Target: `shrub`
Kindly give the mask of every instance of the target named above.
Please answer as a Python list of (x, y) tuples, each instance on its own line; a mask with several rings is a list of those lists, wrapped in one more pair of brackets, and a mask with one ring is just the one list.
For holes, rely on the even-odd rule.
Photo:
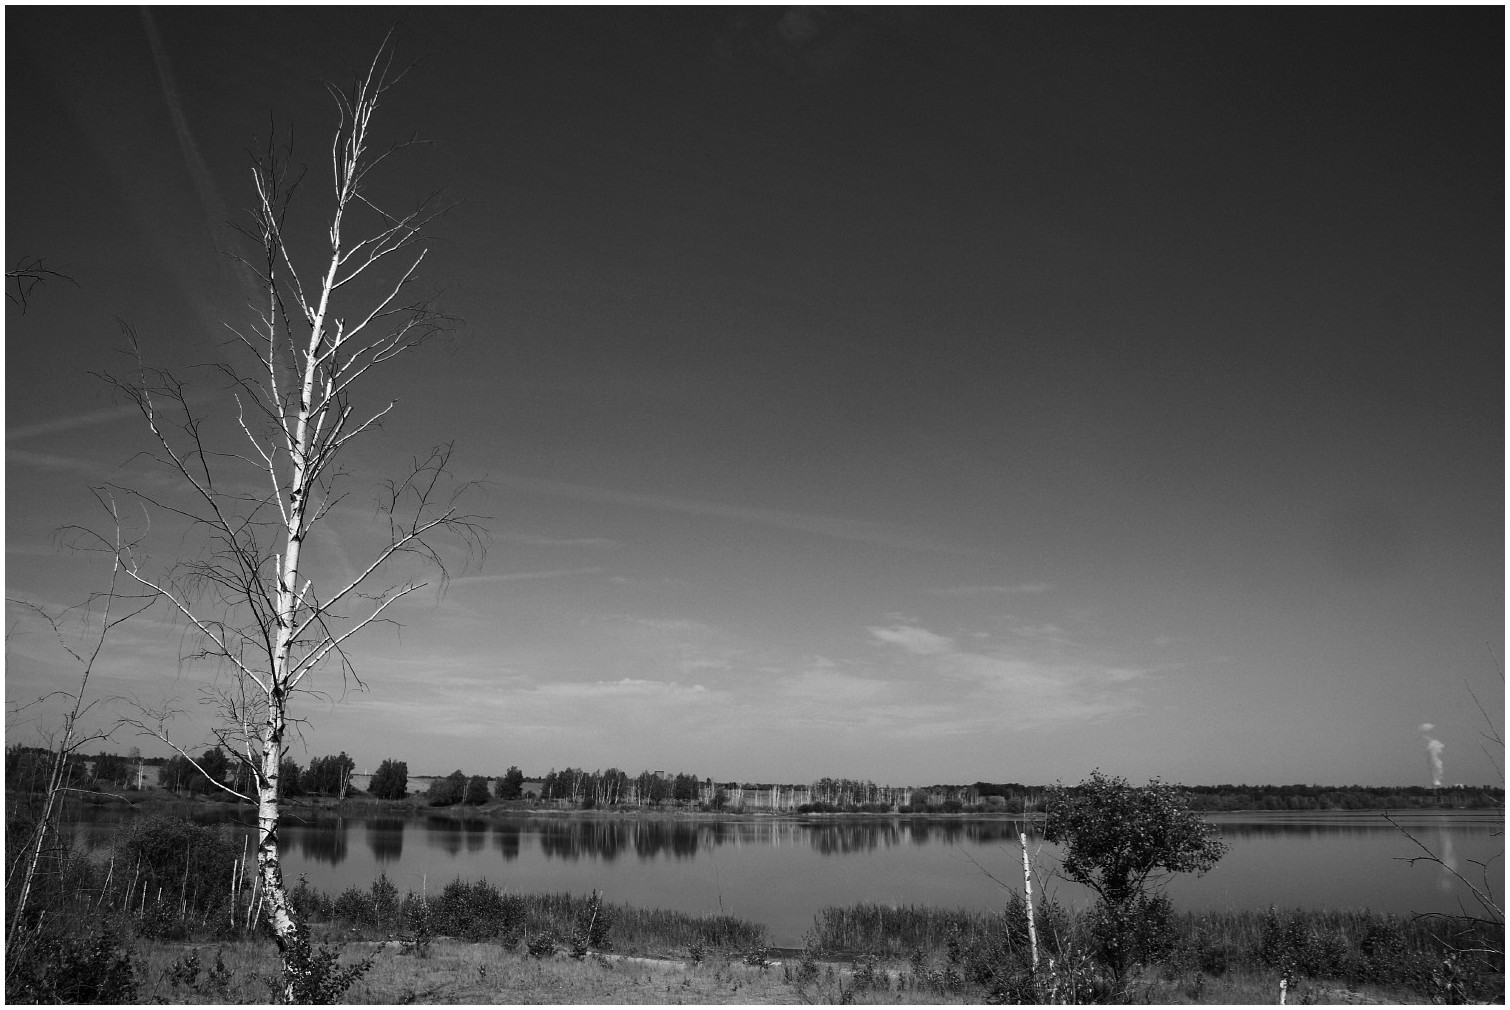
[(300, 923), (295, 928), (294, 935), (284, 956), (284, 983), (293, 1002), (299, 1004), (329, 1004), (337, 1002), (353, 984), (375, 964), (376, 956), (370, 956), (347, 966), (339, 965), (339, 949), (322, 944), (317, 947), (311, 947), (307, 924)]
[(68, 935), (48, 930), (27, 935), (6, 951), (6, 1001), (14, 1003), (56, 1004), (60, 1003), (121, 1004), (135, 1002), (138, 987), (137, 968), (132, 949), (124, 943), (116, 930), (108, 926), (79, 935)]
[(190, 995), (202, 998), (191, 1002), (217, 1003), (222, 1004), (237, 1002), (232, 996), (231, 983), (234, 977), (234, 971), (224, 964), (223, 950), (217, 949), (214, 964), (205, 970), (204, 978), (200, 977), (202, 966), (198, 948), (192, 948), (164, 968), (163, 978), (173, 988), (184, 987)]
[(1298, 909), (1282, 914), (1271, 906), (1265, 918), (1260, 954), (1262, 962), (1291, 974), (1296, 973), (1310, 977), (1341, 975), (1348, 960), (1347, 945), (1343, 937), (1334, 932), (1324, 932), (1314, 927), (1311, 916)]
[(295, 913), (295, 917), (302, 921), (326, 921), (334, 916), (334, 904), (326, 893), (310, 887), (305, 876), (301, 874), (296, 885), (288, 894)]
[(150, 817), (134, 823), (121, 841), (120, 864), (140, 868), (138, 879), (150, 903), (161, 891), (163, 901), (177, 908), (205, 912), (217, 908), (228, 896), (233, 869), (243, 852), (221, 830), (196, 824), (180, 818)]
[(579, 959), (585, 956), (589, 950), (606, 951), (613, 948), (608, 936), (610, 917), (608, 909), (603, 906), (600, 893), (595, 890), (591, 897), (578, 912), (576, 918), (576, 927), (573, 932), (571, 943), (573, 955)]
[(433, 908), (435, 930), (439, 933), (458, 937), (475, 942), (501, 937), (506, 945), (512, 945), (525, 922), (525, 904), (518, 896), (506, 896), (484, 879), (470, 883), (457, 879), (446, 886)]
[(1088, 912), (1088, 931), (1092, 953), (1119, 977), (1133, 964), (1154, 964), (1166, 957), (1174, 948), (1176, 940), (1172, 905), (1166, 897), (1139, 895), (1126, 904), (1115, 907), (1102, 900)]

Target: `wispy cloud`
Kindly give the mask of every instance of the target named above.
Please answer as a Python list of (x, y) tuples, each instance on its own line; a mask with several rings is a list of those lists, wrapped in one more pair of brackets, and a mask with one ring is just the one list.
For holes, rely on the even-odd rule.
[(563, 578), (586, 575), (600, 575), (606, 570), (601, 567), (580, 567), (576, 568), (527, 571), (462, 576), (451, 579), (448, 585), (453, 589), (467, 585), (506, 583), (544, 579)]
[(493, 479), (495, 483), (519, 491), (562, 496), (580, 500), (700, 516), (761, 525), (892, 548), (952, 553), (963, 550), (957, 545), (919, 532), (898, 524), (725, 504), (665, 495), (650, 495), (517, 475), (507, 474)]
[[(867, 629), (874, 638), (918, 658), (935, 685), (934, 700), (956, 699), (961, 726), (977, 725), (981, 717), (1022, 727), (1093, 720), (1137, 709), (1135, 689), (1148, 671), (1074, 654), (1073, 643), (1054, 638), (1049, 646), (960, 647), (955, 640), (912, 623)], [(955, 688), (944, 687), (941, 681), (955, 683)]]
[(947, 637), (939, 635), (917, 626), (900, 624), (889, 627), (868, 627), (867, 630), (877, 639), (886, 643), (896, 645), (915, 655), (937, 655), (952, 652), (955, 647), (954, 641)]
[(1029, 582), (1009, 585), (974, 585), (932, 588), (925, 591), (931, 595), (946, 597), (971, 597), (1022, 594), (1040, 594), (1049, 591), (1050, 587), (1047, 583), (1037, 582)]
[(609, 538), (593, 537), (571, 538), (559, 538), (519, 532), (500, 534), (499, 539), (527, 546), (572, 548), (605, 548), (618, 546), (618, 542)]
[(5, 455), (7, 468), (14, 467), (29, 467), (39, 469), (76, 472), (88, 474), (98, 479), (106, 474), (112, 469), (110, 465), (77, 457), (8, 448)]
[(117, 423), (124, 420), (141, 417), (140, 409), (133, 405), (123, 405), (35, 423), (6, 429), (6, 438), (8, 442), (77, 429)]

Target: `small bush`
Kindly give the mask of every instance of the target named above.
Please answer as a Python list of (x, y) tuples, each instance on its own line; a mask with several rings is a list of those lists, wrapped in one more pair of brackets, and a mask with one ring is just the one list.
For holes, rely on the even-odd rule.
[(184, 987), (190, 995), (202, 998), (196, 1002), (223, 1003), (237, 1002), (232, 999), (231, 988), (234, 972), (224, 964), (223, 950), (217, 949), (214, 964), (205, 970), (204, 978), (200, 978), (202, 966), (198, 948), (193, 948), (169, 964), (163, 973), (163, 980), (173, 988)]
[(137, 894), (145, 893), (149, 902), (161, 892), (164, 903), (202, 913), (217, 909), (227, 898), (235, 865), (242, 856), (242, 850), (221, 830), (196, 824), (181, 818), (149, 817), (135, 823), (122, 838), (117, 863), (125, 867), (139, 867)]
[(555, 939), (549, 931), (542, 931), (529, 936), (526, 943), (526, 949), (529, 956), (538, 959), (543, 959), (553, 956), (556, 950)]
[(339, 964), (339, 949), (322, 944), (316, 947), (311, 946), (307, 925), (299, 923), (285, 957), (284, 985), (289, 988), (292, 1002), (299, 1004), (329, 1004), (337, 1002), (355, 982), (375, 964), (376, 956), (369, 956), (345, 967)]
[(1342, 975), (1348, 960), (1347, 944), (1343, 937), (1332, 931), (1323, 932), (1314, 927), (1312, 917), (1299, 909), (1283, 914), (1271, 906), (1265, 918), (1260, 957), (1264, 964), (1281, 969), (1288, 974), (1298, 974), (1313, 978)]
[(585, 956), (589, 950), (604, 951), (612, 949), (612, 944), (608, 936), (610, 917), (608, 909), (603, 905), (600, 894), (595, 890), (591, 897), (578, 912), (576, 918), (576, 925), (572, 935), (571, 944), (573, 955), (579, 959)]
[(133, 951), (114, 928), (109, 925), (80, 935), (66, 935), (48, 930), (29, 934), (6, 951), (6, 1001), (14, 1003), (58, 1004), (62, 1003), (119, 1004), (135, 1002), (138, 987), (137, 966)]
[(289, 899), (296, 917), (302, 921), (327, 921), (334, 916), (334, 903), (326, 893), (309, 886), (305, 875), (301, 874), (296, 885), (289, 893)]
[(513, 945), (525, 921), (525, 904), (516, 896), (505, 895), (484, 879), (470, 883), (457, 879), (445, 887), (440, 897), (434, 904), (434, 928), (441, 934), (455, 936), (473, 942), (502, 938), (505, 945)]
[(1092, 951), (1099, 961), (1110, 969), (1114, 977), (1120, 978), (1135, 964), (1154, 964), (1165, 958), (1174, 948), (1176, 939), (1172, 905), (1166, 897), (1140, 894), (1125, 906), (1112, 906), (1104, 901), (1098, 902), (1088, 913), (1088, 931)]

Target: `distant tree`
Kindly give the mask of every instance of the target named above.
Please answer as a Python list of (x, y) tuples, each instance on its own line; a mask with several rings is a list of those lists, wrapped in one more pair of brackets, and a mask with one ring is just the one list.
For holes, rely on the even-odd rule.
[(465, 796), (468, 777), (459, 769), (444, 778), (434, 779), (426, 792), (427, 803), (432, 806), (449, 806), (461, 802)]
[(312, 759), (308, 769), (302, 778), (302, 785), (307, 793), (330, 795), (344, 798), (349, 790), (351, 777), (355, 768), (355, 762), (344, 751), (337, 755)]
[(219, 784), (226, 784), (231, 763), (229, 757), (219, 746), (206, 750), (199, 759), (201, 775), (188, 782), (189, 791), (193, 793), (210, 793), (219, 791)]
[(696, 775), (681, 773), (676, 776), (673, 785), (671, 798), (679, 802), (689, 802), (694, 801), (698, 798), (700, 782)]
[(105, 788), (125, 786), (129, 781), (134, 773), (134, 768), (128, 766), (124, 758), (113, 754), (101, 753), (95, 758), (93, 770), (93, 779), (96, 786)]
[(372, 777), (369, 790), (374, 796), (380, 799), (396, 800), (404, 798), (407, 794), (408, 763), (385, 758)]
[(200, 774), (189, 759), (182, 755), (174, 755), (159, 767), (158, 782), (163, 788), (176, 793), (181, 792), (188, 788), (191, 782), (201, 778)]
[(486, 803), (490, 797), (490, 792), (488, 780), (485, 776), (472, 776), (467, 781), (464, 796), (464, 802), (469, 805), (481, 805)]
[(524, 776), (521, 770), (516, 766), (510, 766), (504, 775), (499, 779), (495, 788), (498, 799), (513, 800), (519, 799), (522, 794), (522, 787)]
[(1139, 955), (1157, 953), (1156, 946), (1167, 941), (1171, 911), (1167, 899), (1148, 895), (1149, 884), (1160, 885), (1177, 873), (1203, 874), (1216, 864), (1229, 847), (1191, 806), (1188, 791), (1152, 779), (1146, 787), (1133, 787), (1123, 778), (1105, 776), (1098, 770), (1073, 789), (1058, 784), (1046, 791), (1044, 836), (1049, 842), (1065, 846), (1061, 866), (1064, 876), (1093, 890), (1100, 898), (1093, 930), (1099, 954), (1119, 977)]
[(284, 758), (280, 763), (279, 779), (281, 795), (285, 797), (297, 797), (306, 794), (300, 767), (292, 758)]

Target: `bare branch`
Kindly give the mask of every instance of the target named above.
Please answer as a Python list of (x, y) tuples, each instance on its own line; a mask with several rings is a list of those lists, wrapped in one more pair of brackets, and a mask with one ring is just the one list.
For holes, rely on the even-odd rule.
[(23, 315), (28, 310), (33, 292), (49, 280), (64, 280), (78, 288), (78, 282), (69, 274), (60, 269), (48, 266), (45, 260), (40, 257), (22, 257), (14, 268), (6, 271), (6, 276), (14, 290), (7, 292), (7, 298), (21, 309)]

